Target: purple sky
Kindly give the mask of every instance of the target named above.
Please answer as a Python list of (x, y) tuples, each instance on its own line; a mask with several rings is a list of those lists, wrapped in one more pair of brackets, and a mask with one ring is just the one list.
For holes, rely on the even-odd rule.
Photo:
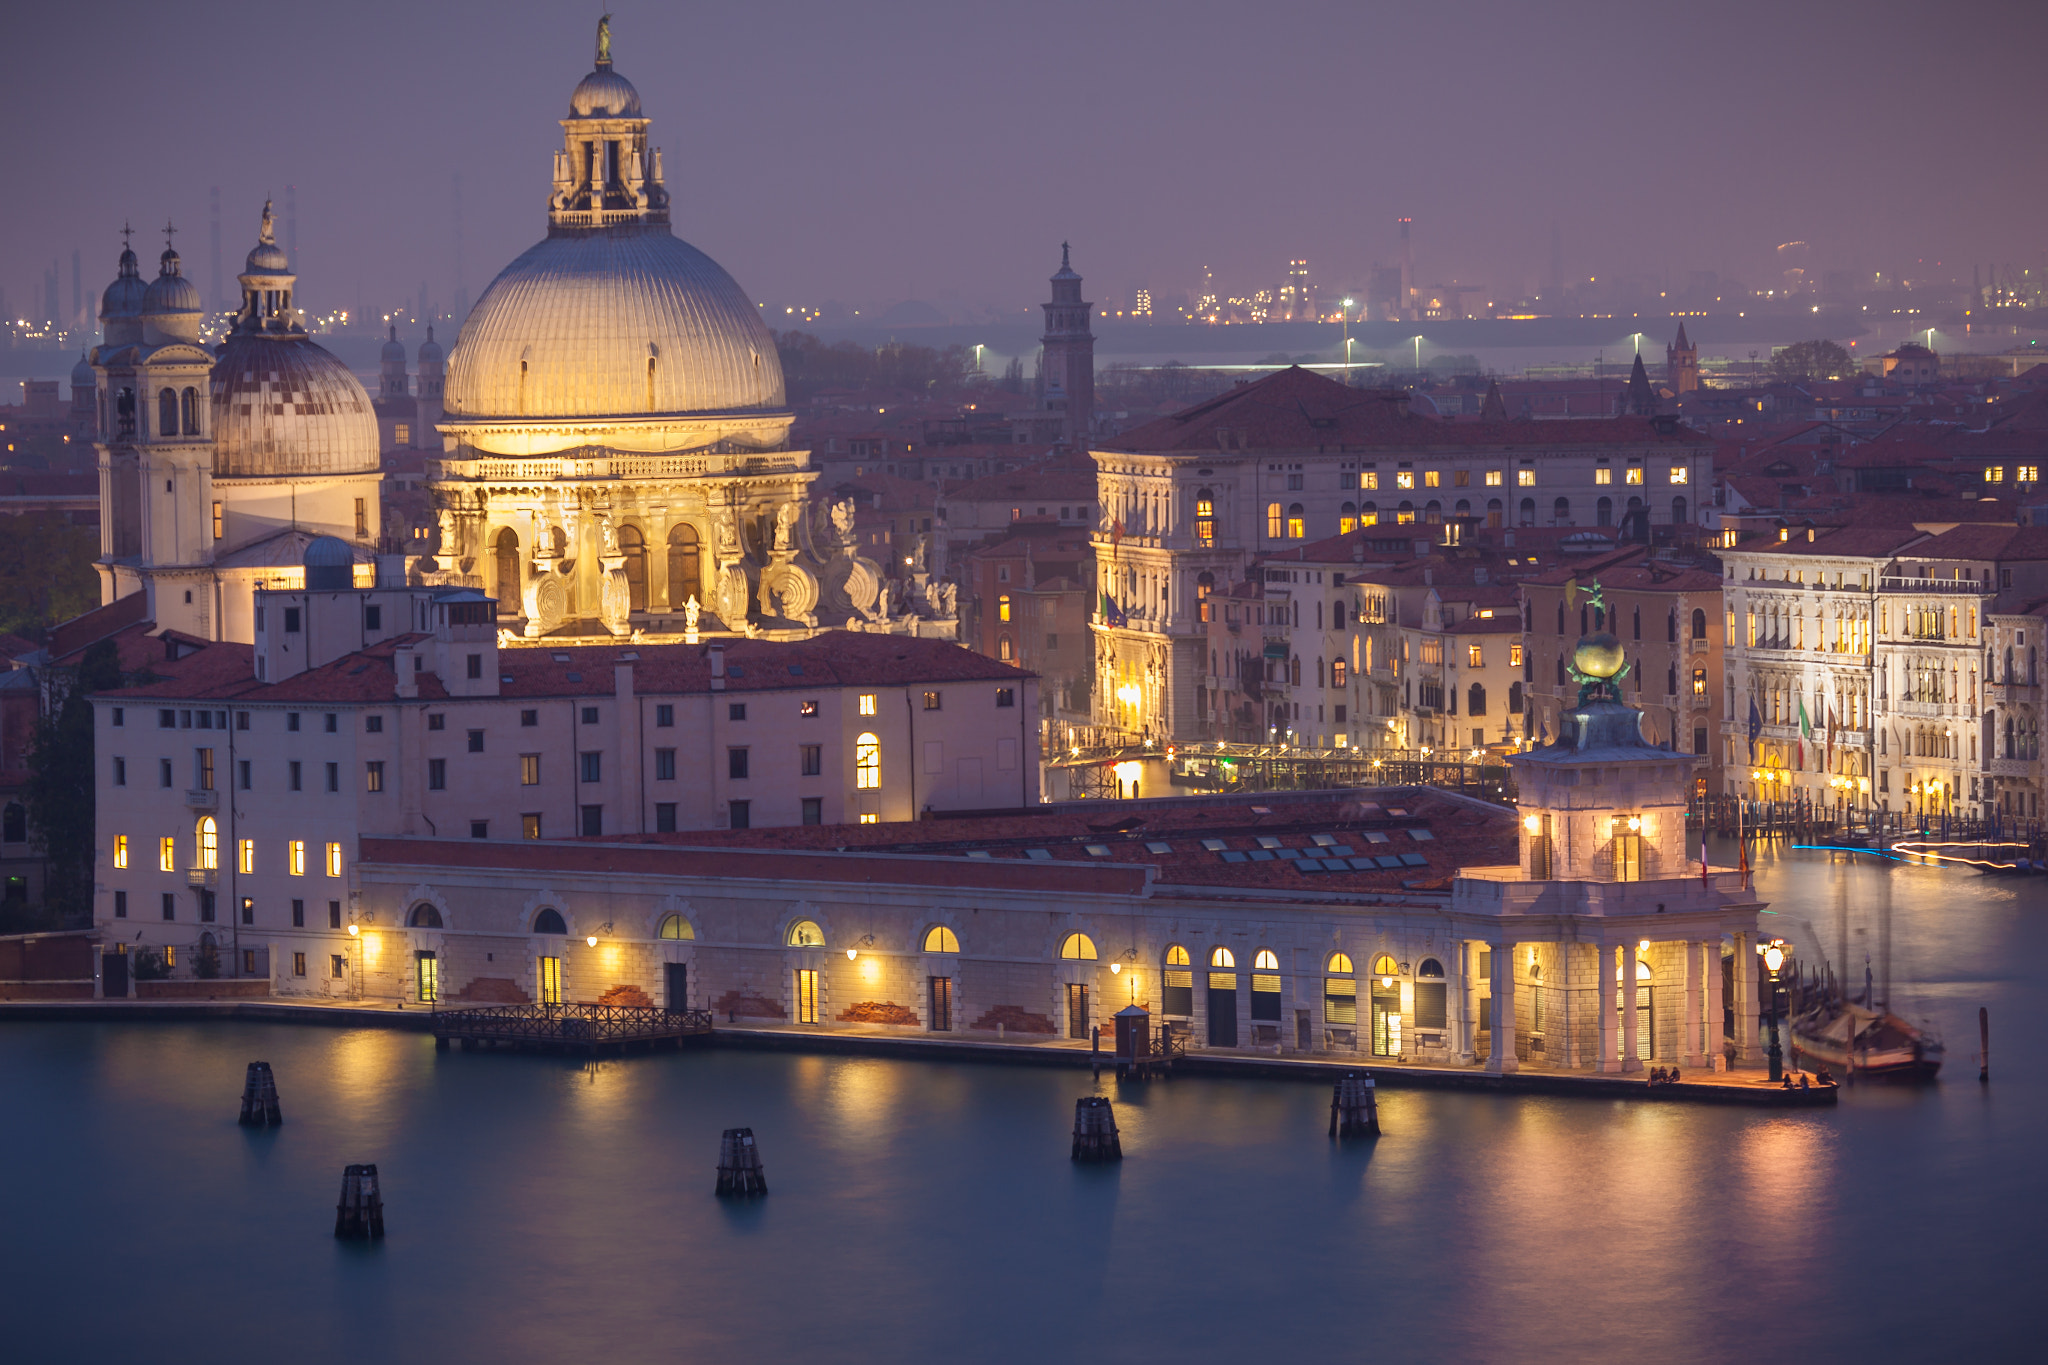
[[(637, 84), (665, 157), (678, 233), (709, 252), (770, 308), (835, 299), (869, 310), (915, 295), (954, 312), (1035, 305), (1068, 237), (1092, 298), (1189, 290), (1206, 264), (1231, 291), (1274, 285), (1289, 254), (1307, 254), (1319, 284), (1349, 286), (1394, 252), (1393, 218), (1415, 217), (1419, 274), (1519, 293), (1542, 283), (1555, 224), (1567, 275), (1715, 271), (1763, 284), (1777, 242), (1811, 241), (1820, 267), (1910, 272), (1922, 260), (1968, 279), (1972, 262), (2041, 266), (2048, 198), (2033, 113), (2048, 7), (2038, 3), (1372, 4), (1312, 0), (1042, 3), (615, 2), (616, 68)], [(145, 229), (176, 219), (188, 274), (208, 289), (208, 187), (221, 188), (226, 274), (252, 243), (263, 196), (296, 184), (303, 302), (383, 311), (427, 285), (437, 310), (449, 307), (457, 277), (451, 176), (462, 175), (469, 295), (544, 231), (544, 195), (569, 91), (590, 66), (597, 6), (527, 1), (158, 4), (75, 0), (9, 7), (0, 82), (7, 211), (0, 219), (0, 286), (22, 314), (54, 259), (68, 306), (71, 249), (82, 246), (89, 297), (110, 277), (124, 218)], [(162, 237), (137, 235), (152, 261)]]

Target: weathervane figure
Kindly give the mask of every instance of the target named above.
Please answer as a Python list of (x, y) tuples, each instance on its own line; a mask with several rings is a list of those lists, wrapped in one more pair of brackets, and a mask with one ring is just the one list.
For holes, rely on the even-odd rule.
[(600, 18), (597, 34), (597, 51), (596, 64), (600, 67), (608, 67), (611, 63), (611, 38), (609, 24), (611, 14), (607, 13)]

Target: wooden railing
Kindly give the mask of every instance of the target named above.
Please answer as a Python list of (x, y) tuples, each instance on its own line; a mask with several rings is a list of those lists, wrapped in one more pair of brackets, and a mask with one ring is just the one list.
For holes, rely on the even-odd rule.
[(710, 1011), (592, 1004), (521, 1004), (434, 1011), (432, 1027), (437, 1039), (553, 1049), (619, 1047), (712, 1033), (714, 1020)]

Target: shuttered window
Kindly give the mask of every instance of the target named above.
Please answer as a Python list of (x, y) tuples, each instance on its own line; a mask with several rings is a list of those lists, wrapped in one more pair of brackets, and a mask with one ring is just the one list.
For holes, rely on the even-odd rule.
[(1179, 1017), (1190, 1017), (1193, 1013), (1192, 971), (1167, 969), (1163, 974), (1162, 999), (1162, 1011), (1165, 1015)]
[(1279, 975), (1255, 973), (1252, 978), (1251, 1019), (1278, 1022), (1281, 1018), (1281, 980)]
[(1447, 1027), (1447, 983), (1419, 981), (1415, 986), (1415, 1024), (1418, 1029), (1439, 1029)]
[(1325, 1009), (1326, 1022), (1331, 1025), (1355, 1025), (1357, 1021), (1357, 989), (1355, 979), (1326, 978)]

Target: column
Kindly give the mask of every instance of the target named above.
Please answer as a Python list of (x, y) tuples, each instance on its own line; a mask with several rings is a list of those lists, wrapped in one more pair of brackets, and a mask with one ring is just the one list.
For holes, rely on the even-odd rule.
[(1638, 949), (1635, 940), (1625, 940), (1622, 946), (1621, 981), (1621, 1029), (1622, 1041), (1620, 1070), (1625, 1073), (1643, 1070), (1640, 1055), (1640, 1025), (1637, 987)]
[(1460, 997), (1464, 1012), (1459, 1041), (1459, 1057), (1464, 1064), (1475, 1064), (1478, 1060), (1476, 1051), (1479, 1013), (1479, 989), (1480, 983), (1476, 959), (1482, 945), (1472, 939), (1460, 942), (1456, 955), (1461, 967)]
[(1705, 1026), (1704, 1065), (1712, 1067), (1716, 1059), (1725, 1057), (1724, 1013), (1721, 968), (1720, 940), (1718, 934), (1702, 944), (1704, 975), (1704, 1022)]
[(1597, 946), (1596, 974), (1598, 987), (1598, 1022), (1599, 1052), (1597, 1069), (1603, 1073), (1614, 1073), (1621, 1069), (1618, 1051), (1616, 994), (1615, 949), (1603, 940)]
[(1733, 999), (1735, 1063), (1742, 1065), (1754, 1065), (1762, 1062), (1762, 1052), (1759, 1045), (1755, 992), (1756, 956), (1753, 949), (1751, 933), (1738, 932), (1734, 936)]
[[(1576, 1022), (1573, 1009), (1574, 995), (1573, 965), (1579, 946), (1576, 942), (1560, 941), (1557, 945), (1557, 954), (1561, 1008), (1562, 1051), (1552, 1053), (1558, 1064), (1569, 1070), (1578, 1068), (1582, 1062), (1575, 1028)], [(1555, 1037), (1559, 1029), (1553, 1028), (1550, 1036)]]
[(1491, 1046), (1487, 1070), (1497, 1074), (1512, 1073), (1518, 1070), (1513, 957), (1515, 945), (1510, 942), (1492, 945), (1492, 1017)]
[(1704, 1065), (1703, 1038), (1702, 944), (1690, 941), (1681, 944), (1685, 966), (1685, 996), (1684, 1031), (1680, 1046), (1681, 1062), (1687, 1069)]

